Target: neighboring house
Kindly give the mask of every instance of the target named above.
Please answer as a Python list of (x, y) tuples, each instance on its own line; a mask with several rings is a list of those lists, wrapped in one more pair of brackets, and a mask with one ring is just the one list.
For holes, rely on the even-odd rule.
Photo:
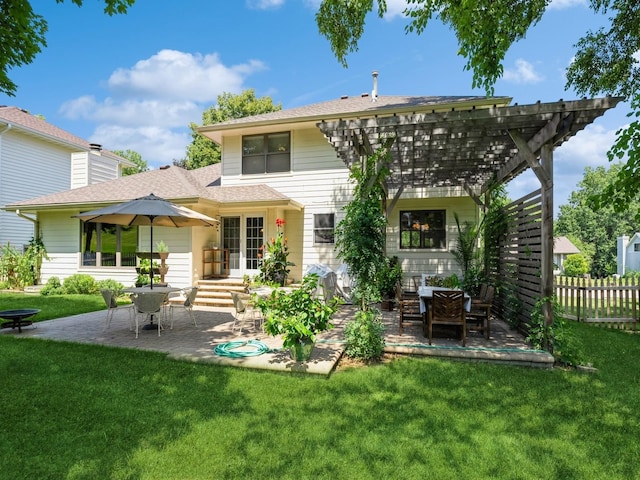
[[(392, 172), (387, 178), (388, 202), (387, 256), (399, 256), (407, 282), (412, 274), (447, 275), (461, 271), (450, 252), (458, 242), (454, 214), (463, 222), (480, 220), (481, 194), (498, 179), (503, 182), (527, 169), (529, 157), (517, 155), (530, 139), (534, 154), (547, 145), (560, 145), (619, 100), (566, 102), (509, 107), (509, 97), (428, 97), (378, 96), (376, 82), (372, 94), (341, 99), (203, 126), (198, 131), (222, 146), (222, 163), (190, 171), (173, 166), (6, 205), (5, 210), (20, 210), (36, 216), (51, 260), (42, 266), (43, 281), (54, 275), (62, 278), (77, 272), (89, 273), (97, 279), (112, 278), (130, 286), (135, 275), (132, 251), (149, 249), (149, 228), (83, 224), (72, 215), (152, 193), (221, 220), (219, 227), (154, 228), (154, 241), (163, 240), (169, 247), (168, 272), (164, 280), (177, 287), (191, 285), (208, 276), (207, 247), (218, 244), (229, 257), (229, 277), (258, 274), (262, 243), (277, 235), (276, 218), (285, 219), (284, 232), (290, 248), (291, 276), (298, 281), (310, 265), (323, 264), (335, 269), (342, 263), (335, 253), (334, 229), (344, 216), (343, 208), (352, 198), (353, 185), (349, 180), (349, 167), (369, 155), (382, 143), (391, 144)], [(558, 122), (568, 114), (572, 122)]]
[(554, 237), (553, 257), (554, 267), (554, 274), (558, 275), (564, 273), (564, 263), (568, 255), (580, 253), (580, 251), (566, 236)]
[(621, 276), (629, 272), (640, 272), (640, 233), (635, 233), (632, 237), (626, 236), (617, 237), (617, 274)]
[[(114, 179), (120, 176), (122, 167), (133, 166), (130, 161), (105, 150), (101, 149), (100, 145), (91, 144), (47, 122), (41, 118), (18, 108), (9, 106), (0, 106), (0, 205), (4, 205), (70, 188), (74, 188)], [(0, 211), (0, 247), (8, 243), (20, 249), (34, 237), (34, 223), (37, 219)]]

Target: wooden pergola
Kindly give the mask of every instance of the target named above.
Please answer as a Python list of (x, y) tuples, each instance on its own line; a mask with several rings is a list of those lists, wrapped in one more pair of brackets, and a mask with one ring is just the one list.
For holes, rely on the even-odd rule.
[[(540, 183), (541, 204), (539, 218), (541, 256), (539, 270), (538, 295), (549, 299), (553, 294), (553, 151), (608, 110), (616, 106), (623, 98), (603, 98), (524, 105), (498, 106), (483, 108), (425, 112), (408, 114), (342, 119), (317, 123), (320, 129), (349, 167), (383, 146), (389, 147), (392, 159), (387, 185), (396, 202), (406, 187), (461, 187), (482, 207), (481, 196), (496, 186), (506, 183), (527, 169), (532, 169)], [(547, 304), (544, 320), (549, 324), (553, 321), (551, 309)]]

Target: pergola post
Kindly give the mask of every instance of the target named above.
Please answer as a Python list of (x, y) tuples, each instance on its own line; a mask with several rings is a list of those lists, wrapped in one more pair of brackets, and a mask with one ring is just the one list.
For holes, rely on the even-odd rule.
[(541, 212), (541, 240), (542, 244), (541, 275), (542, 298), (545, 300), (542, 306), (542, 312), (545, 326), (550, 326), (554, 321), (552, 300), (553, 292), (553, 248), (554, 244), (553, 223), (553, 146), (547, 143), (542, 146), (540, 156), (541, 166), (545, 173), (546, 181), (541, 182), (542, 193)]

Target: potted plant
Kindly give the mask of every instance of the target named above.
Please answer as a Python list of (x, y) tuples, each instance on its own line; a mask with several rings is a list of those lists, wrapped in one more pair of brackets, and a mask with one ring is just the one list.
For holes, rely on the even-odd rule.
[[(136, 286), (138, 286), (138, 281), (142, 281), (141, 285), (145, 285), (150, 283), (150, 275), (153, 268), (154, 280), (154, 284), (155, 284), (161, 281), (160, 275), (164, 276), (168, 270), (167, 266), (162, 267), (155, 261), (151, 262), (150, 258), (144, 258), (140, 260), (139, 267), (135, 267), (138, 274), (136, 281)], [(144, 278), (145, 280), (141, 280)]]
[(403, 274), (402, 269), (398, 261), (398, 257), (388, 257), (384, 265), (379, 272), (378, 281), (378, 287), (382, 298), (381, 309), (390, 311), (393, 310), (394, 300), (396, 293), (397, 284), (402, 281)]
[(310, 358), (317, 334), (332, 328), (331, 318), (339, 307), (339, 299), (335, 297), (326, 303), (315, 295), (319, 278), (317, 274), (308, 274), (303, 278), (301, 286), (290, 291), (283, 289), (274, 289), (270, 296), (266, 298), (258, 298), (255, 303), (262, 312), (265, 318), (264, 327), (266, 333), (273, 336), (282, 335), (283, 347), (289, 349), (292, 358), (297, 361), (305, 361)]
[(162, 240), (161, 240), (156, 243), (156, 251), (158, 255), (161, 260), (165, 260), (168, 256), (169, 251), (168, 247), (164, 241)]
[(287, 239), (281, 229), (285, 223), (285, 219), (277, 218), (276, 223), (278, 231), (277, 236), (271, 239), (271, 241), (266, 243), (260, 247), (261, 253), (257, 254), (260, 259), (260, 279), (264, 282), (271, 282), (283, 287), (286, 283), (287, 277), (290, 271), (288, 267), (296, 265), (288, 260), (289, 250), (288, 251)]
[(148, 274), (140, 273), (138, 273), (134, 281), (135, 283), (135, 287), (141, 287), (150, 283), (150, 278)]

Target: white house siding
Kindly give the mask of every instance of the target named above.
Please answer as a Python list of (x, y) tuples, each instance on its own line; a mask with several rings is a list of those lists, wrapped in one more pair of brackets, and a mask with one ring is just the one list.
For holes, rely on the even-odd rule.
[(71, 155), (71, 188), (75, 188), (87, 186), (118, 178), (120, 174), (118, 163), (114, 160), (94, 152), (76, 152)]
[[(406, 286), (410, 286), (411, 276), (422, 274), (445, 276), (453, 274), (461, 275), (460, 267), (454, 259), (450, 251), (456, 248), (458, 234), (455, 216), (457, 212), (461, 225), (468, 221), (474, 223), (478, 222), (477, 213), (477, 208), (471, 197), (441, 197), (404, 199), (399, 201), (389, 216), (389, 225), (387, 231), (387, 256), (399, 256), (405, 276), (404, 282)], [(406, 210), (446, 210), (447, 235), (446, 242), (447, 248), (443, 250), (411, 249), (399, 249), (399, 212)]]
[[(241, 169), (241, 137), (225, 137), (223, 153), (223, 182), (224, 186), (263, 183), (273, 188), (304, 206), (303, 216), (290, 210), (283, 215), (286, 220), (285, 229), (290, 249), (290, 258), (297, 266), (291, 270), (296, 277), (302, 274), (309, 265), (319, 263), (326, 264), (334, 268), (340, 263), (335, 257), (333, 245), (313, 246), (313, 214), (334, 213), (338, 223), (344, 205), (350, 200), (352, 190), (348, 181), (349, 171), (318, 129), (314, 128), (291, 131), (291, 145), (292, 173), (244, 176), (240, 175)], [(266, 220), (266, 237), (275, 235), (275, 214), (268, 216)]]
[[(334, 269), (341, 263), (336, 257), (334, 245), (313, 245), (313, 214), (336, 213), (336, 225), (344, 216), (343, 208), (352, 198), (352, 185), (349, 181), (349, 171), (320, 131), (314, 127), (291, 131), (291, 143), (292, 173), (257, 176), (241, 176), (241, 137), (225, 137), (223, 143), (223, 185), (236, 185), (264, 183), (304, 205), (301, 229), (297, 227), (298, 217), (292, 212), (286, 212), (287, 223), (285, 227), (289, 240), (291, 258), (297, 257), (296, 241), (293, 231), (302, 231), (302, 255), (300, 268), (303, 272), (310, 265), (318, 263), (327, 265)], [(461, 221), (477, 221), (477, 207), (470, 197), (460, 188), (423, 189), (407, 189), (389, 217), (389, 228), (387, 238), (387, 254), (401, 257), (403, 269), (408, 277), (413, 274), (420, 273), (447, 275), (454, 273), (460, 274), (460, 270), (449, 251), (454, 248), (457, 236), (454, 212), (457, 212)], [(447, 251), (402, 250), (398, 249), (399, 228), (398, 211), (406, 209), (446, 209), (448, 230)], [(274, 218), (269, 218), (266, 235), (272, 236), (275, 231)]]
[(93, 152), (89, 152), (87, 153), (89, 160), (88, 166), (89, 172), (89, 184), (95, 184), (118, 178), (120, 176), (120, 172), (118, 164), (115, 160), (109, 158)]
[(87, 152), (77, 152), (71, 154), (71, 188), (77, 188), (89, 185), (89, 158)]
[[(44, 283), (53, 276), (58, 277), (62, 282), (66, 278), (77, 273), (82, 273), (90, 275), (97, 280), (113, 279), (121, 283), (126, 287), (134, 286), (136, 274), (135, 267), (111, 267), (107, 268), (81, 267), (80, 252), (80, 224), (78, 219), (72, 218), (78, 211), (61, 212), (50, 213), (42, 217), (41, 226), (43, 233), (43, 241), (47, 250), (50, 261), (43, 262), (41, 282)], [(168, 246), (170, 252), (166, 264), (170, 267), (164, 280), (172, 285), (180, 288), (192, 285), (194, 281), (192, 272), (193, 268), (191, 249), (191, 228), (178, 228), (156, 227), (154, 231), (154, 250), (156, 242), (163, 240)], [(141, 227), (139, 231), (139, 240), (138, 251), (149, 251), (150, 247), (149, 227)], [(205, 228), (195, 226), (196, 230)]]
[(630, 272), (640, 272), (640, 246), (639, 251), (635, 251), (635, 245), (640, 243), (640, 234), (636, 233), (630, 238), (627, 236), (618, 237), (617, 242), (617, 271), (618, 275), (623, 275)]
[[(70, 150), (54, 143), (44, 141), (34, 136), (29, 136), (17, 131), (9, 130), (0, 137), (0, 204), (5, 205), (10, 203), (64, 190), (70, 188)], [(34, 223), (18, 217), (14, 212), (0, 211), (0, 246), (9, 243), (21, 246), (28, 243), (34, 234)]]
[(49, 261), (45, 260), (42, 266), (41, 282), (46, 283), (50, 277), (57, 277), (62, 281), (66, 278), (78, 272), (79, 266), (79, 245), (80, 241), (79, 220), (70, 217), (78, 211), (48, 213), (40, 218), (40, 229), (42, 233), (42, 239), (49, 257)]
[[(155, 227), (153, 231), (153, 249), (156, 250), (156, 243), (162, 240), (169, 247), (169, 253), (166, 264), (169, 268), (164, 280), (171, 285), (180, 288), (191, 286), (197, 279), (197, 267), (194, 262), (197, 250), (200, 246), (193, 245), (192, 238), (199, 234), (195, 233), (206, 229), (206, 227), (187, 227), (181, 228), (159, 227)], [(142, 226), (139, 230), (139, 251), (149, 251), (151, 247), (150, 238), (150, 229)], [(127, 283), (121, 282), (126, 285), (130, 285), (133, 281), (132, 277)], [(192, 247), (195, 252), (192, 254)]]

